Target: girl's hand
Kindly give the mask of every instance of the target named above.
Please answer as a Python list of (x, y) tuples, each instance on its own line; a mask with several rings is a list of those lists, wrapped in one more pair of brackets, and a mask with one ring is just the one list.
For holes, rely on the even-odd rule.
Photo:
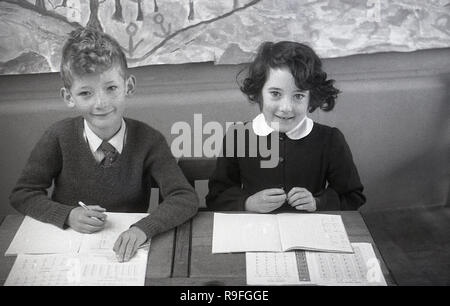
[(246, 211), (262, 213), (267, 213), (272, 211), (278, 208), (283, 205), (286, 199), (286, 195), (283, 189), (279, 188), (273, 188), (271, 189), (266, 189), (256, 193), (249, 197), (247, 199), (245, 203), (245, 209)]
[(309, 212), (313, 212), (317, 210), (316, 203), (314, 196), (307, 189), (299, 187), (294, 187), (288, 192), (287, 196), (288, 202), (291, 206), (296, 208), (298, 210), (304, 210)]
[(119, 262), (126, 262), (130, 260), (136, 253), (139, 247), (147, 240), (147, 236), (142, 230), (135, 226), (133, 226), (125, 231), (119, 236), (114, 245), (113, 250), (116, 254), (117, 258)]
[(88, 206), (89, 210), (79, 207), (72, 209), (67, 220), (67, 225), (75, 230), (75, 231), (88, 234), (100, 231), (105, 227), (107, 215), (103, 213), (107, 210), (99, 206), (95, 205), (96, 206)]

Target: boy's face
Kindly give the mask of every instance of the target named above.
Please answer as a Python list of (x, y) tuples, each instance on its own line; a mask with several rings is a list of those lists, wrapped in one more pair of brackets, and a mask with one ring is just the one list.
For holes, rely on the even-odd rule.
[(262, 90), (262, 111), (268, 125), (280, 132), (285, 133), (291, 130), (299, 124), (304, 119), (306, 115), (310, 97), (309, 91), (303, 91), (296, 87), (294, 78), (288, 68), (274, 69), (271, 68)]
[(74, 108), (82, 115), (87, 122), (90, 128), (100, 137), (104, 139), (110, 138), (120, 129), (123, 115), (125, 108), (125, 98), (134, 93), (135, 85), (135, 79), (132, 75), (125, 79), (118, 65), (114, 65), (109, 69), (100, 73), (87, 74), (82, 76), (73, 75), (73, 81), (70, 90), (62, 87), (61, 94), (69, 107)]

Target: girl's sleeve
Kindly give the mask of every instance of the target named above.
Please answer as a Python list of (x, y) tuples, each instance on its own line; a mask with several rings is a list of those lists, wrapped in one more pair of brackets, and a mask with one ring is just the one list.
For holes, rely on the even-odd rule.
[(61, 170), (62, 160), (61, 152), (57, 137), (51, 128), (49, 129), (38, 142), (33, 149), (27, 162), (17, 182), (10, 195), (10, 203), (18, 212), (43, 222), (50, 223), (61, 228), (65, 228), (65, 222), (73, 207), (69, 206), (53, 201), (48, 197), (47, 190), (52, 184), (53, 180)]
[(328, 165), (326, 174), (328, 186), (317, 198), (318, 202), (317, 206), (319, 210), (356, 210), (365, 203), (366, 199), (363, 193), (364, 188), (362, 184), (355, 164), (353, 160), (352, 154), (343, 134), (337, 128), (333, 128), (332, 130), (328, 156)]
[(224, 138), (222, 148), (222, 152), (221, 156), (217, 158), (216, 168), (208, 182), (209, 192), (206, 198), (206, 204), (209, 209), (219, 211), (227, 211), (231, 210), (236, 211), (240, 211), (245, 210), (245, 201), (250, 195), (245, 192), (241, 187), (241, 179), (239, 163), (237, 156), (237, 152), (233, 151), (234, 156), (227, 156), (226, 141), (226, 137), (233, 137), (234, 149), (236, 150), (237, 146), (236, 138), (231, 128), (230, 130)]
[(150, 152), (150, 156), (146, 164), (147, 171), (144, 171), (150, 176), (149, 181), (153, 179), (159, 187), (163, 201), (152, 211), (149, 216), (139, 221), (135, 225), (145, 232), (148, 238), (149, 238), (173, 228), (183, 223), (194, 216), (198, 210), (199, 201), (195, 191), (186, 179), (172, 154), (164, 136), (158, 133), (155, 140), (154, 149)]

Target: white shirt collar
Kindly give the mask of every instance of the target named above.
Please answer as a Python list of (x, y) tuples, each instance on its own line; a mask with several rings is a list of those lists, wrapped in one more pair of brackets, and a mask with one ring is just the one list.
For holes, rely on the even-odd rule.
[[(305, 118), (295, 127), (291, 130), (286, 133), (286, 136), (293, 140), (297, 140), (306, 137), (312, 130), (314, 124), (313, 120), (305, 116)], [(260, 114), (253, 119), (252, 124), (253, 129), (256, 135), (261, 136), (267, 136), (275, 130), (268, 125), (262, 112)]]
[[(87, 140), (90, 148), (92, 152), (96, 152), (101, 144), (103, 140), (94, 133), (90, 128), (85, 119), (84, 121), (84, 133)], [(126, 128), (126, 124), (123, 118), (120, 130), (110, 139), (107, 141), (120, 153), (122, 153), (124, 142)]]

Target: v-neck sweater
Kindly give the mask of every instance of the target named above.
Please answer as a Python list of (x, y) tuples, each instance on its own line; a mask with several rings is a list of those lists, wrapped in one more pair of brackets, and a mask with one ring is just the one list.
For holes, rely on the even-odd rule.
[[(173, 157), (166, 141), (160, 132), (141, 122), (124, 117), (127, 125), (127, 140), (122, 152), (110, 167), (104, 167), (96, 161), (83, 135), (83, 117), (64, 119), (52, 125), (35, 146), (19, 179), (10, 196), (11, 205), (20, 212), (41, 221), (53, 224), (61, 228), (65, 228), (65, 224), (71, 210), (81, 201), (88, 205), (99, 205), (111, 212), (143, 213), (148, 211), (151, 187), (159, 187), (163, 200), (150, 215), (134, 224), (145, 232), (148, 238), (181, 224), (194, 215), (198, 208), (198, 199), (193, 189), (185, 178)], [(47, 195), (47, 190), (54, 182), (54, 187), (51, 199)]]

